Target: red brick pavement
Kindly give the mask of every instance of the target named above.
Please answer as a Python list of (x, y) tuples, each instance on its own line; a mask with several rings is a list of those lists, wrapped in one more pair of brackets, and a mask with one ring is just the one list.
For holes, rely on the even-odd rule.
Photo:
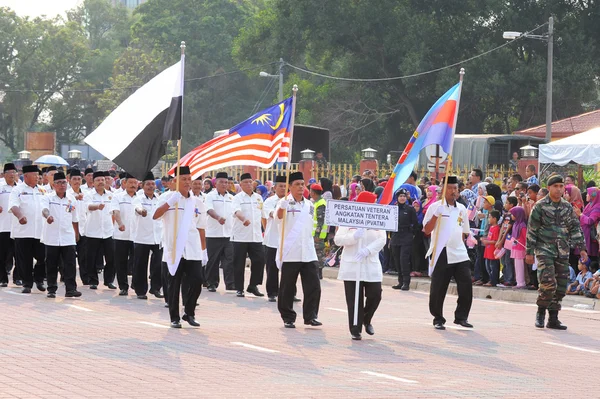
[[(196, 329), (185, 324), (182, 330), (170, 329), (168, 313), (160, 299), (139, 300), (132, 296), (120, 298), (114, 290), (81, 288), (84, 294), (80, 299), (48, 299), (39, 291), (25, 297), (14, 286), (0, 290), (0, 398), (145, 398), (158, 397), (195, 398), (334, 398), (341, 397), (396, 398), (400, 397), (527, 398), (567, 397), (572, 396), (579, 368), (597, 364), (600, 357), (600, 312), (567, 309), (560, 316), (569, 327), (567, 333), (533, 328), (534, 305), (475, 300), (470, 319), (476, 329), (453, 328), (443, 331), (433, 330), (428, 310), (428, 296), (423, 293), (394, 291), (384, 286), (383, 302), (374, 319), (375, 337), (364, 335), (362, 341), (351, 341), (348, 333), (342, 283), (323, 279), (320, 317), (323, 328), (305, 328), (300, 317), (296, 330), (284, 329), (275, 304), (254, 297), (238, 298), (219, 289), (217, 293), (202, 292), (197, 314), (201, 327)], [(455, 297), (448, 297), (445, 316), (451, 321)]]

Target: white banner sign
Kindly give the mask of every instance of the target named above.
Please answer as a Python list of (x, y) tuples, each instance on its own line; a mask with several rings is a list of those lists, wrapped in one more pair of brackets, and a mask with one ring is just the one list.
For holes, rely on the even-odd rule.
[(360, 203), (350, 201), (328, 200), (326, 206), (326, 212), (325, 223), (329, 226), (342, 226), (356, 228), (361, 228), (393, 231), (397, 231), (398, 225), (398, 207), (394, 205), (387, 205)]

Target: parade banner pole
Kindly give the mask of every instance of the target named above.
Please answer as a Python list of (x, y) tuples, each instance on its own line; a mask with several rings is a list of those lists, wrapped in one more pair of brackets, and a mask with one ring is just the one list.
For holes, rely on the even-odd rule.
[[(360, 261), (357, 270), (357, 274), (355, 286), (355, 294), (354, 307), (353, 324), (354, 326), (358, 326), (358, 308), (360, 291), (361, 271), (361, 265), (362, 261)], [(359, 250), (361, 249), (362, 245), (362, 238), (359, 238), (357, 245)]]
[[(184, 90), (184, 86), (185, 54), (186, 43), (182, 41), (180, 46), (181, 50), (181, 98), (182, 96), (181, 105), (180, 130), (179, 140), (178, 138), (177, 143), (177, 152), (176, 175), (176, 187), (175, 191), (178, 192), (179, 188), (181, 149), (181, 137), (183, 122), (183, 112)], [(178, 204), (175, 206), (174, 223), (174, 233), (173, 237), (172, 258), (172, 263), (174, 264), (176, 260), (176, 256), (178, 225), (178, 211), (179, 207)]]
[[(292, 113), (290, 123), (290, 138), (288, 160), (286, 167), (286, 173), (285, 194), (287, 199), (289, 187), (289, 179), (291, 167), (292, 155), (292, 151), (293, 135), (295, 119), (296, 96), (298, 89), (298, 85), (293, 85)], [(283, 258), (284, 240), (287, 210), (283, 213), (282, 226), (279, 253), (280, 262), (283, 262)]]
[[(459, 79), (460, 84), (459, 89), (458, 98), (456, 104), (456, 109), (454, 117), (454, 121), (452, 129), (452, 140), (450, 146), (450, 151), (448, 151), (448, 160), (442, 193), (441, 201), (443, 206), (446, 199), (445, 197), (447, 188), (448, 177), (450, 173), (452, 166), (452, 149), (454, 141), (454, 137), (456, 129), (456, 125), (458, 116), (460, 101), (462, 90), (463, 79), (465, 72), (464, 68), (461, 68), (459, 74), (460, 78)], [(435, 237), (433, 241), (433, 249), (430, 264), (430, 270), (434, 270), (435, 266), (434, 262), (437, 261), (436, 257), (437, 243), (439, 236), (439, 229), (441, 222), (441, 217), (437, 219), (435, 230)]]

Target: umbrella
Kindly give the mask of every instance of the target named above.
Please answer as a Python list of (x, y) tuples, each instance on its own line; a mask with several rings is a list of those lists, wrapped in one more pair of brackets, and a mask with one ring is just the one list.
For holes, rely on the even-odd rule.
[(35, 163), (38, 164), (42, 164), (58, 166), (69, 166), (69, 163), (61, 157), (56, 155), (44, 155), (36, 160)]

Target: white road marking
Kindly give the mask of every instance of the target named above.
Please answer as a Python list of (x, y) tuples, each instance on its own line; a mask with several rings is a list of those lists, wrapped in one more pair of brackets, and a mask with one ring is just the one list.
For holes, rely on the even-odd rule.
[(393, 376), (386, 374), (369, 371), (361, 371), (362, 374), (365, 374), (370, 375), (376, 377), (383, 378), (400, 382), (411, 384), (418, 384), (418, 381)]
[(93, 310), (83, 307), (76, 305), (70, 304), (66, 305), (72, 308), (88, 312), (92, 312)]
[(246, 348), (264, 352), (271, 353), (279, 353), (279, 351), (266, 348), (253, 345), (241, 342), (231, 342), (232, 346), (233, 345), (241, 346)]
[[(445, 324), (446, 329), (451, 329), (465, 331), (471, 331), (474, 329), (472, 328), (468, 328), (456, 325), (457, 326), (449, 325)], [(430, 323), (422, 323), (420, 324), (427, 325), (432, 327), (434, 326)]]
[(170, 328), (170, 326), (160, 324), (156, 323), (140, 321), (139, 323), (142, 324), (151, 326), (161, 328)]
[(562, 347), (575, 350), (591, 353), (600, 354), (600, 351), (593, 350), (569, 345), (552, 342), (542, 342), (545, 344)]
[(326, 309), (339, 312), (347, 313), (347, 310), (346, 309), (334, 308), (326, 308)]

